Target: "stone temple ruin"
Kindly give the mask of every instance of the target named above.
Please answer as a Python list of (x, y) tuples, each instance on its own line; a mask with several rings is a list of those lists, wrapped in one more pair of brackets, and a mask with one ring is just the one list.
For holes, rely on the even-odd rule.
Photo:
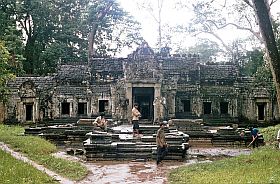
[(239, 119), (245, 118), (252, 121), (264, 122), (279, 119), (276, 100), (270, 88), (265, 86), (254, 86), (252, 78), (240, 76), (236, 64), (200, 64), (198, 55), (179, 55), (171, 56), (165, 53), (156, 55), (150, 47), (146, 45), (140, 47), (132, 54), (125, 58), (94, 58), (88, 63), (60, 64), (55, 74), (42, 77), (17, 77), (15, 81), (11, 81), (8, 85), (11, 90), (8, 103), (1, 107), (2, 121), (14, 120), (22, 123), (29, 122), (39, 122), (61, 118), (85, 118), (98, 115), (101, 111), (114, 120), (130, 121), (133, 103), (137, 102), (141, 107), (142, 119), (153, 121), (168, 119), (203, 119), (207, 121), (213, 121), (235, 122)]
[[(110, 119), (113, 127), (114, 123), (121, 124), (131, 122), (131, 110), (134, 103), (138, 103), (140, 107), (142, 132), (149, 125), (165, 120), (170, 120), (178, 131), (172, 135), (172, 130), (168, 131), (174, 139), (180, 138), (180, 144), (189, 142), (186, 133), (199, 141), (199, 136), (210, 139), (210, 142), (224, 140), (219, 137), (210, 134), (201, 128), (201, 124), (208, 125), (226, 125), (239, 124), (244, 119), (260, 123), (279, 119), (278, 109), (275, 97), (269, 86), (255, 86), (253, 78), (241, 76), (237, 65), (232, 63), (222, 64), (201, 64), (198, 55), (170, 55), (167, 49), (157, 55), (147, 44), (143, 44), (139, 48), (126, 58), (92, 58), (90, 62), (84, 63), (60, 64), (56, 73), (48, 76), (38, 77), (19, 77), (8, 83), (11, 92), (8, 103), (0, 105), (1, 121), (34, 124), (44, 123), (46, 125), (67, 124), (74, 123), (76, 127), (77, 122), (86, 122), (90, 124), (91, 120), (101, 112), (105, 112), (106, 117)], [(49, 133), (54, 129), (42, 127), (30, 128), (25, 131), (29, 134), (38, 134), (45, 133), (44, 136), (51, 139), (55, 136), (64, 141), (75, 140), (83, 141), (89, 137), (89, 141), (84, 143), (85, 149), (88, 149), (89, 158), (95, 158), (99, 153), (92, 152), (94, 146), (100, 146), (95, 140), (100, 139), (104, 143), (101, 149), (122, 150), (116, 147), (108, 149), (105, 143), (113, 143), (115, 131), (108, 135), (102, 135), (98, 133), (86, 134), (93, 128), (79, 124), (79, 128), (66, 127), (67, 131), (62, 128), (55, 127), (54, 131), (63, 130), (62, 134)], [(127, 151), (129, 146), (143, 151), (140, 145), (131, 144), (124, 146)], [(144, 137), (141, 144), (146, 141), (155, 141), (151, 138)], [(147, 145), (142, 146), (147, 148), (149, 157), (151, 152)], [(230, 143), (240, 139), (231, 138)], [(180, 152), (182, 157), (185, 153), (183, 148)]]

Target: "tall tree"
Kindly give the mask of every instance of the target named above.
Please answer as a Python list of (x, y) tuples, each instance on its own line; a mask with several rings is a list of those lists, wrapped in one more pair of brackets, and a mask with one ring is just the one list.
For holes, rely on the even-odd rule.
[(12, 57), (11, 56), (4, 44), (4, 43), (0, 41), (0, 102), (2, 102), (6, 100), (7, 96), (8, 90), (6, 86), (7, 81), (15, 77), (15, 76), (11, 70), (11, 65), (10, 65)]
[(158, 47), (159, 51), (160, 51), (163, 45), (162, 46), (163, 37), (162, 20), (162, 16), (163, 10), (164, 0), (150, 1), (151, 0), (146, 1), (146, 0), (139, 3), (138, 4), (139, 9), (143, 10), (144, 9), (152, 18), (156, 23), (158, 28)]
[(118, 3), (114, 0), (93, 0), (88, 9), (87, 19), (88, 31), (89, 29), (88, 38), (88, 59), (89, 61), (92, 57), (109, 56), (119, 51), (122, 47), (126, 46), (130, 47), (134, 43), (138, 44), (142, 39), (139, 32), (140, 28), (138, 23), (122, 9)]
[[(188, 8), (193, 10), (193, 15), (191, 21), (188, 25), (182, 25), (181, 28), (196, 37), (207, 37), (212, 40), (223, 46), (225, 55), (226, 53), (232, 61), (237, 62), (238, 58), (238, 53), (236, 53), (236, 46), (238, 46), (239, 51), (242, 51), (241, 42), (232, 41), (235, 43), (229, 44), (228, 38), (224, 38), (225, 32), (232, 32), (234, 35), (236, 30), (245, 34), (241, 34), (251, 36), (250, 45), (255, 44), (255, 40), (258, 40), (258, 44), (262, 41), (261, 37), (259, 33), (259, 29), (255, 22), (254, 11), (250, 7), (246, 6), (246, 3), (242, 1), (232, 1), (226, 0), (222, 1), (218, 0), (201, 0), (195, 1), (189, 0), (191, 1), (183, 1), (189, 3), (185, 3), (181, 6), (187, 6)], [(248, 44), (248, 39), (245, 43), (245, 39), (243, 45)]]
[[(266, 0), (252, 0), (252, 4), (254, 7), (255, 12), (258, 19), (258, 21), (262, 36), (266, 47), (268, 59), (270, 63), (270, 67), (272, 72), (273, 77), (275, 86), (276, 86), (277, 97), (278, 107), (280, 107), (280, 57), (278, 48), (276, 42), (275, 36), (273, 31), (271, 19), (269, 10), (268, 1)], [(280, 114), (280, 108), (278, 108), (279, 112)], [(247, 1), (249, 5), (251, 4)]]
[(14, 9), (15, 3), (14, 1), (6, 0), (1, 0), (0, 3), (0, 41), (2, 41), (2, 43), (5, 43), (5, 47), (8, 51), (11, 57), (10, 64), (12, 71), (17, 74), (21, 74), (23, 72), (22, 67), (22, 62), (24, 61), (23, 52), (23, 46), (22, 37), (23, 39), (21, 32), (17, 29), (15, 16), (14, 15)]
[[(252, 76), (256, 74), (259, 68), (261, 68), (265, 67), (264, 57), (263, 59), (264, 53), (259, 49), (255, 49), (252, 51), (247, 51), (246, 54), (245, 58), (244, 58), (242, 63), (240, 65), (240, 73), (243, 75), (248, 76)], [(259, 74), (258, 76), (260, 76)]]
[[(90, 60), (95, 54), (94, 46), (97, 32), (98, 30), (98, 28), (104, 19), (106, 15), (108, 15), (110, 10), (114, 3), (112, 0), (108, 1), (103, 4), (102, 3), (97, 1), (90, 7), (90, 11), (89, 20), (91, 23), (91, 29), (89, 33), (88, 40), (88, 61), (90, 61)], [(101, 5), (98, 4), (100, 3)]]
[(216, 58), (219, 57), (220, 52), (222, 52), (222, 50), (219, 45), (215, 42), (208, 39), (198, 39), (197, 43), (193, 46), (190, 46), (187, 50), (180, 48), (174, 52), (181, 54), (186, 54), (191, 53), (198, 54), (201, 62), (203, 63), (210, 62), (216, 62)]
[[(65, 3), (65, 0), (50, 1), (28, 0), (17, 0), (16, 6), (14, 8), (16, 18), (23, 33), (26, 37), (26, 42), (24, 55), (26, 59), (24, 66), (25, 71), (30, 74), (41, 74), (45, 67), (51, 66), (53, 68), (58, 63), (51, 63), (51, 60), (45, 60), (49, 57), (45, 55), (51, 53), (50, 50), (54, 51), (57, 46), (63, 48), (63, 52), (58, 54), (56, 52), (58, 58), (64, 59), (62, 58), (72, 59), (68, 56), (76, 57), (74, 51), (81, 41), (80, 35), (79, 24), (81, 22), (82, 12), (85, 7), (86, 0), (70, 0)], [(73, 50), (67, 54), (66, 50)], [(56, 43), (54, 48), (52, 43)], [(45, 52), (48, 48), (49, 52)], [(58, 62), (58, 59), (53, 60)], [(62, 46), (58, 46), (59, 43)]]

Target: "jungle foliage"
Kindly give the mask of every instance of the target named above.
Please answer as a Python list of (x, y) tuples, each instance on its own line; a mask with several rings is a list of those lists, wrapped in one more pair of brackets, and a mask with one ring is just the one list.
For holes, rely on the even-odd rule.
[[(52, 1), (30, 0), (0, 0), (0, 40), (4, 41), (8, 49), (17, 65), (22, 67), (25, 74), (40, 75), (44, 75), (55, 72), (56, 67), (59, 63), (80, 62), (87, 62), (88, 42), (88, 37), (94, 26), (94, 47), (96, 51), (95, 57), (106, 57), (114, 55), (125, 47), (130, 47), (140, 39), (139, 29), (139, 25), (128, 13), (123, 10), (115, 0), (108, 0), (104, 1), (98, 0), (60, 0)], [(112, 4), (101, 19), (98, 19), (105, 7), (112, 2)], [(23, 72), (16, 71), (18, 76)]]

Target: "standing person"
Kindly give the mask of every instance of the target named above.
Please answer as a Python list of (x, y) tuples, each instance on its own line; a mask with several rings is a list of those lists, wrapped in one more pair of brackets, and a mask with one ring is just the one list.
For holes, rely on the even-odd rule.
[(158, 129), (156, 137), (157, 151), (157, 159), (156, 163), (158, 166), (167, 154), (168, 150), (167, 149), (167, 142), (166, 144), (164, 129), (165, 125), (162, 121), (160, 124), (160, 128)]
[(97, 117), (93, 123), (93, 125), (99, 127), (105, 131), (107, 130), (107, 120), (105, 118), (105, 113), (100, 113), (100, 116)]
[(135, 103), (133, 108), (132, 111), (132, 117), (133, 131), (133, 135), (134, 137), (136, 133), (138, 137), (139, 135), (139, 119), (141, 116), (141, 114), (138, 109), (138, 105), (139, 104)]
[(280, 148), (280, 129), (279, 129), (277, 134), (277, 138), (279, 145), (279, 150)]
[(259, 130), (256, 128), (251, 127), (249, 128), (250, 132), (250, 133), (252, 137), (252, 142), (247, 146), (253, 145), (253, 148), (258, 147), (258, 138)]

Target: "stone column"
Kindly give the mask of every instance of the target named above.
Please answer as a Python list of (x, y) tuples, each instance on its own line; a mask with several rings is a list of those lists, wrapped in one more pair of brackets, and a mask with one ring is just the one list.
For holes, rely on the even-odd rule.
[(153, 103), (154, 107), (154, 121), (160, 118), (161, 117), (162, 117), (161, 111), (161, 107), (160, 98), (161, 100), (160, 87), (161, 87), (160, 84), (155, 84), (154, 91), (154, 102), (156, 103)]
[(117, 99), (115, 98), (117, 98), (116, 95), (117, 95), (116, 92), (115, 88), (111, 87), (111, 95), (112, 93), (111, 97), (111, 101), (110, 99), (111, 103), (111, 110), (112, 118), (114, 119), (118, 118), (117, 117), (116, 106), (117, 108), (116, 103)]
[(170, 97), (171, 99), (171, 103), (169, 107), (170, 107), (169, 112), (169, 113), (171, 117), (175, 117), (175, 113), (176, 99), (175, 100), (176, 96), (176, 91), (171, 91)]
[(133, 103), (132, 100), (133, 100), (132, 97), (132, 83), (127, 83), (126, 86), (126, 99), (130, 100), (129, 101), (127, 109), (127, 118), (130, 123), (132, 116), (131, 118), (132, 103)]

